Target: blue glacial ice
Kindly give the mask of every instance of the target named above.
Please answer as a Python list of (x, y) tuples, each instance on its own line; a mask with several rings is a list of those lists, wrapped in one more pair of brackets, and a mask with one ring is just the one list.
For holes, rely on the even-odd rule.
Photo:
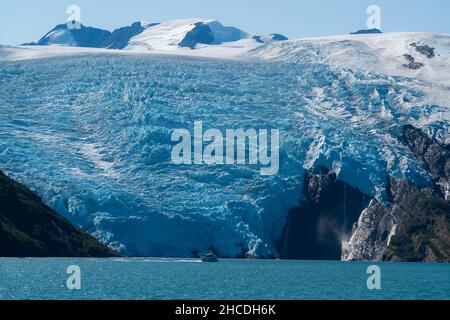
[[(0, 63), (0, 169), (35, 190), (51, 207), (74, 223), (125, 254), (148, 256), (191, 256), (192, 252), (214, 248), (220, 255), (233, 257), (247, 253), (263, 256), (277, 256), (276, 242), (280, 239), (289, 209), (299, 203), (305, 171), (323, 165), (335, 171), (341, 179), (357, 187), (364, 192), (383, 201), (387, 174), (407, 179), (417, 184), (427, 184), (429, 179), (424, 169), (397, 139), (401, 126), (436, 112), (442, 107), (424, 103), (425, 92), (418, 90), (411, 79), (352, 71), (322, 64), (257, 61), (232, 61), (202, 58), (151, 56), (94, 55)], [(205, 129), (278, 128), (281, 134), (280, 169), (277, 176), (260, 176), (259, 167), (250, 165), (239, 166), (173, 165), (170, 158), (172, 129), (183, 128), (192, 130), (194, 121), (202, 120)], [(448, 122), (437, 121), (424, 128), (434, 134), (448, 130)]]

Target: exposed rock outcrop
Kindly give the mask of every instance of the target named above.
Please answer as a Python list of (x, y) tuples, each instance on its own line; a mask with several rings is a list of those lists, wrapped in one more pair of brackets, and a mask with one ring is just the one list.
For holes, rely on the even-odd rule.
[(414, 48), (415, 48), (417, 52), (425, 56), (430, 59), (435, 57), (436, 56), (435, 49), (427, 45), (422, 44), (414, 42), (409, 45)]
[(59, 45), (96, 48), (120, 49), (124, 49), (128, 44), (131, 38), (143, 32), (145, 28), (151, 27), (159, 24), (157, 23), (149, 24), (145, 24), (142, 22), (135, 22), (130, 26), (122, 27), (111, 32), (107, 30), (91, 27), (86, 27), (80, 23), (79, 28), (69, 29), (66, 23), (58, 25), (45, 35), (36, 43), (27, 43), (23, 45), (37, 45), (41, 46), (54, 45)]
[(435, 262), (450, 261), (450, 204), (448, 200), (449, 196), (450, 158), (449, 146), (432, 139), (421, 130), (410, 125), (406, 125), (403, 129), (400, 139), (423, 164), (435, 184), (434, 188), (430, 188), (415, 186), (406, 181), (389, 178), (387, 183), (388, 203), (384, 206), (373, 199), (368, 208), (363, 211), (348, 242), (344, 243), (342, 260), (384, 260), (407, 261), (426, 261)]
[(383, 260), (393, 261), (438, 262), (450, 262), (450, 203), (426, 193), (422, 192), (412, 192), (409, 200), (398, 202), (404, 205), (397, 210), (401, 215), (400, 223), (397, 228), (383, 256)]
[(337, 179), (336, 175), (323, 167), (313, 172), (306, 173), (303, 191), (303, 199), (298, 207), (291, 209), (283, 238), (279, 245), (281, 258), (298, 259), (357, 260), (380, 261), (418, 261), (439, 262), (450, 261), (450, 203), (447, 199), (448, 195), (450, 164), (449, 146), (432, 139), (421, 130), (408, 125), (404, 127), (400, 139), (423, 163), (425, 168), (435, 183), (435, 187), (416, 186), (409, 182), (388, 177), (386, 182), (387, 200), (382, 203), (362, 193), (357, 189)]
[(420, 69), (425, 66), (424, 65), (424, 64), (420, 62), (417, 62), (414, 57), (409, 54), (403, 54), (404, 57), (407, 62), (406, 64), (403, 64), (403, 67), (408, 68), (406, 69), (416, 70)]
[(144, 26), (143, 22), (135, 22), (130, 26), (124, 27), (114, 30), (108, 39), (102, 46), (109, 49), (124, 49), (128, 44), (131, 38), (139, 34), (144, 31), (145, 27), (149, 27), (154, 26), (159, 24), (157, 23), (150, 24)]
[(86, 27), (80, 23), (80, 28), (69, 29), (66, 24), (60, 24), (53, 29), (41, 38), (36, 44), (40, 46), (53, 45), (63, 45), (83, 47), (102, 48), (109, 39), (111, 35), (111, 32), (101, 29), (90, 27)]
[(99, 242), (95, 238), (76, 228), (63, 218), (54, 212), (41, 201), (33, 192), (9, 178), (0, 171), (0, 257), (106, 257), (117, 256), (115, 252)]
[(271, 44), (275, 42), (284, 41), (290, 40), (287, 37), (281, 34), (269, 34), (271, 35), (260, 36), (262, 35), (257, 35), (253, 36), (253, 39), (258, 42), (260, 43), (267, 44)]
[(450, 145), (446, 145), (432, 139), (425, 133), (421, 130), (410, 125), (406, 125), (403, 129), (401, 140), (413, 153), (418, 159), (422, 161), (426, 169), (436, 185), (436, 190), (440, 196), (448, 200), (450, 196)]
[(450, 204), (433, 195), (432, 189), (421, 189), (412, 185), (405, 181), (401, 181), (390, 178), (388, 182), (389, 203), (383, 206), (377, 200), (372, 200), (368, 208), (363, 211), (348, 242), (343, 244), (342, 260), (363, 260), (378, 261), (385, 260), (408, 261), (450, 261), (450, 237), (449, 233), (450, 221)]
[(380, 34), (384, 33), (380, 30), (375, 28), (371, 29), (367, 29), (359, 30), (355, 32), (350, 33), (354, 35), (365, 34)]
[(195, 48), (197, 44), (214, 44), (215, 40), (214, 36), (209, 26), (201, 22), (196, 23), (194, 29), (187, 33), (185, 37), (179, 44), (180, 47), (187, 47), (192, 49), (196, 49)]
[(344, 182), (338, 180), (336, 174), (329, 172), (326, 168), (320, 167), (315, 172), (307, 173), (304, 181), (303, 198), (299, 206), (291, 209), (288, 217), (288, 221), (279, 250), (281, 258), (288, 259), (341, 260), (341, 242), (352, 232), (352, 227), (359, 217), (362, 211), (366, 208), (370, 198), (355, 188)]

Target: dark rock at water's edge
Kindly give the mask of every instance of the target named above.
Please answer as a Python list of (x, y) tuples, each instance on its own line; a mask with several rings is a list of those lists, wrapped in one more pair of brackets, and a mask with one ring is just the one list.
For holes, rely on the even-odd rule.
[(424, 191), (414, 187), (401, 188), (395, 192), (394, 198), (391, 206), (386, 209), (392, 216), (396, 216), (398, 221), (398, 225), (396, 225), (395, 233), (390, 240), (386, 250), (383, 255), (383, 260), (391, 261), (430, 262), (450, 262), (450, 202), (446, 201)]
[(22, 185), (9, 178), (0, 171), (0, 257), (108, 257), (117, 256), (118, 254), (91, 236), (75, 227), (44, 204), (38, 196)]
[(450, 262), (450, 223), (449, 178), (450, 159), (449, 146), (436, 141), (421, 130), (408, 125), (403, 128), (400, 140), (409, 147), (416, 157), (422, 161), (425, 168), (435, 183), (435, 187), (413, 185), (409, 182), (388, 177), (386, 185), (387, 201), (382, 203), (364, 194), (357, 189), (337, 179), (336, 175), (321, 167), (315, 171), (306, 173), (301, 204), (290, 210), (284, 233), (278, 247), (281, 258), (290, 259), (353, 260), (383, 261)]
[(192, 49), (196, 49), (195, 48), (197, 44), (214, 44), (215, 42), (214, 36), (209, 26), (201, 22), (195, 24), (195, 27), (191, 31), (187, 33), (183, 40), (179, 43), (179, 47), (187, 47)]
[(387, 188), (389, 200), (387, 204), (382, 204), (375, 200), (371, 201), (370, 205), (364, 210), (348, 241), (343, 244), (343, 260), (352, 260), (389, 261), (439, 262), (450, 261), (450, 203), (436, 196), (431, 189), (413, 186), (408, 182), (389, 178)]
[(355, 32), (349, 33), (353, 35), (364, 34), (380, 34), (384, 33), (380, 30), (376, 28), (372, 28), (374, 29), (367, 29), (359, 30)]
[(357, 220), (363, 210), (367, 207), (370, 197), (364, 194), (357, 189), (344, 182), (338, 180), (335, 173), (330, 173), (326, 168), (320, 167), (315, 171), (307, 173), (304, 181), (303, 198), (298, 207), (292, 208), (289, 213), (288, 220), (284, 233), (284, 237), (279, 246), (280, 258), (287, 259), (318, 260), (341, 260), (341, 247), (342, 238), (351, 232), (353, 225)]

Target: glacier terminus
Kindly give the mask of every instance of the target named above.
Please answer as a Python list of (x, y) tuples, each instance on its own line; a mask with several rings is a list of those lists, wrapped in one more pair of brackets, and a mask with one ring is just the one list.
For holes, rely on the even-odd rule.
[[(77, 42), (90, 43), (81, 33), (75, 37), (62, 27), (54, 29), (38, 44), (0, 48), (0, 169), (39, 194), (50, 207), (106, 244), (125, 255), (169, 257), (189, 257), (211, 249), (221, 257), (249, 257), (276, 258), (281, 256), (281, 243), (286, 237), (290, 212), (306, 199), (305, 192), (326, 183), (346, 192), (359, 202), (360, 207), (347, 207), (345, 228), (337, 233), (345, 259), (376, 256), (360, 246), (370, 236), (369, 225), (392, 199), (392, 181), (403, 181), (415, 187), (446, 189), (449, 183), (445, 175), (431, 172), (415, 152), (414, 143), (409, 146), (400, 137), (420, 136), (403, 128), (409, 124), (440, 145), (450, 144), (450, 36), (424, 33), (367, 34), (290, 40), (280, 35), (254, 36), (210, 19), (189, 19), (158, 24), (138, 23), (118, 33), (100, 33), (104, 42), (93, 47), (79, 47)], [(204, 131), (215, 130), (225, 136), (228, 129), (260, 129), (279, 134), (279, 148), (273, 153), (244, 153), (251, 161), (223, 163), (217, 160), (199, 166), (190, 158), (191, 148), (186, 147), (190, 161), (172, 162), (174, 129), (186, 128), (191, 131), (200, 120)], [(395, 219), (386, 223), (387, 236), (380, 237), (385, 245), (395, 231)], [(277, 168), (272, 174), (261, 174), (260, 168)], [(210, 155), (219, 156), (224, 147), (218, 147)], [(434, 50), (434, 55), (428, 58), (426, 46)], [(310, 175), (319, 170), (324, 179)], [(254, 166), (255, 158), (262, 166)]]

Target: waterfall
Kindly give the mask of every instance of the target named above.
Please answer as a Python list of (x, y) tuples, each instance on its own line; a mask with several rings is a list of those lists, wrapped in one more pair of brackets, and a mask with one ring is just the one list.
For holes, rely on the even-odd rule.
[(346, 229), (347, 213), (347, 188), (346, 184), (344, 184), (343, 189), (343, 212), (344, 210), (343, 219), (343, 235), (347, 234), (346, 233)]

